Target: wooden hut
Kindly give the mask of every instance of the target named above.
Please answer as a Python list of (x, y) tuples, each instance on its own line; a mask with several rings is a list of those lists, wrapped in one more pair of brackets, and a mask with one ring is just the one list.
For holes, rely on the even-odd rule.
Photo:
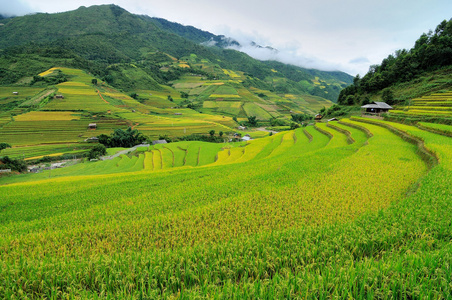
[(88, 126), (89, 129), (93, 129), (93, 130), (97, 129), (97, 124), (95, 123), (90, 123)]
[(315, 121), (319, 121), (324, 117), (320, 114), (316, 114), (315, 117)]
[(361, 109), (362, 115), (372, 115), (381, 116), (381, 114), (390, 112), (388, 111), (394, 108), (384, 102), (372, 102), (374, 103), (363, 105), (365, 106), (361, 106)]

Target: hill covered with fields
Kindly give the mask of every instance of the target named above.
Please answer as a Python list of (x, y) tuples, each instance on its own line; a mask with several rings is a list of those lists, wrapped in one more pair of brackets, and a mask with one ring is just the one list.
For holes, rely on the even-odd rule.
[[(134, 15), (115, 5), (102, 5), (56, 14), (37, 14), (5, 19), (0, 27), (0, 132), (5, 142), (13, 146), (1, 154), (29, 159), (47, 155), (64, 156), (81, 154), (91, 147), (83, 141), (101, 134), (109, 134), (119, 128), (134, 127), (152, 141), (164, 136), (173, 139), (193, 134), (207, 134), (212, 130), (225, 133), (229, 138), (241, 126), (282, 127), (289, 128), (295, 121), (311, 119), (320, 109), (332, 106), (340, 90), (352, 81), (346, 73), (309, 70), (276, 62), (261, 62), (237, 51), (223, 48), (221, 44), (210, 46), (203, 45), (207, 39), (221, 40), (222, 38), (195, 28), (145, 16)], [(263, 136), (264, 132), (257, 132), (247, 129), (242, 135), (249, 133), (253, 137)], [(98, 125), (96, 130), (88, 130), (91, 122)]]
[[(71, 143), (69, 147), (55, 147), (56, 151), (19, 151), (27, 157), (34, 157), (38, 154), (68, 154), (71, 147), (79, 152), (75, 144), (99, 134), (107, 134), (120, 127), (135, 126), (152, 140), (164, 135), (175, 138), (194, 133), (205, 134), (211, 130), (233, 133), (239, 125), (247, 122), (249, 117), (257, 119), (261, 126), (289, 126), (292, 122), (292, 115), (304, 115), (306, 120), (324, 107), (330, 107), (341, 89), (352, 81), (346, 73), (308, 70), (275, 62), (261, 62), (235, 50), (222, 49), (220, 45), (208, 47), (203, 45), (207, 39), (222, 39), (217, 36), (197, 29), (146, 16), (134, 15), (115, 5), (102, 5), (56, 14), (38, 14), (2, 20), (0, 44), (0, 129), (6, 141), (14, 146), (36, 147), (45, 144)], [(62, 112), (66, 119), (52, 120), (51, 114), (31, 111)], [(88, 123), (101, 123), (97, 132), (86, 131)], [(56, 134), (39, 138), (50, 130)], [(56, 94), (65, 98), (54, 102)], [(8, 155), (18, 155), (13, 150), (7, 150)]]
[[(56, 14), (38, 14), (7, 19), (1, 27), (0, 49), (4, 49), (33, 44), (32, 49), (50, 47), (47, 52), (54, 52), (61, 48), (74, 53), (93, 63), (84, 67), (103, 77), (113, 74), (103, 68), (112, 64), (131, 63), (157, 81), (167, 83), (170, 75), (159, 72), (165, 63), (171, 63), (174, 58), (181, 61), (176, 66), (183, 68), (201, 69), (214, 77), (232, 79), (223, 69), (242, 72), (247, 75), (241, 79), (246, 86), (264, 87), (281, 95), (294, 93), (300, 96), (304, 94), (335, 101), (341, 88), (351, 83), (351, 76), (340, 72), (326, 72), (305, 69), (274, 62), (270, 63), (258, 61), (241, 52), (222, 48), (222, 43), (209, 47), (202, 45), (208, 39), (220, 40), (223, 38), (188, 26), (184, 26), (159, 19), (144, 16), (134, 15), (115, 5), (102, 5), (104, 6), (81, 7), (74, 11)], [(20, 70), (11, 70), (6, 74), (13, 82), (16, 76), (21, 76)], [(115, 81), (116, 87), (130, 89), (131, 87)], [(187, 61), (193, 53), (198, 57), (198, 61)], [(16, 48), (19, 52), (34, 52), (30, 48), (20, 51)], [(10, 68), (3, 67), (4, 72)], [(15, 53), (11, 50), (5, 53)]]

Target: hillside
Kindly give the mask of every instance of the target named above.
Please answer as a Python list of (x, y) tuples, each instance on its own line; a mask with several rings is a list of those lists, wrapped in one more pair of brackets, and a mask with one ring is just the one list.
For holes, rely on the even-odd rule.
[[(70, 143), (79, 151), (86, 139), (101, 134), (107, 134), (120, 127), (134, 126), (150, 139), (158, 139), (161, 135), (176, 138), (192, 134), (206, 134), (211, 130), (233, 134), (241, 124), (247, 126), (248, 118), (257, 118), (259, 126), (290, 126), (293, 122), (293, 115), (309, 119), (320, 110), (334, 105), (331, 101), (351, 79), (346, 73), (306, 70), (276, 62), (260, 62), (243, 53), (217, 46), (209, 47), (203, 45), (200, 37), (221, 38), (194, 28), (180, 25), (174, 30), (175, 23), (132, 14), (115, 5), (100, 5), (57, 14), (37, 14), (6, 19), (0, 29), (0, 131), (4, 142), (11, 143), (13, 148), (22, 147), (23, 157), (30, 158), (42, 155), (70, 154), (69, 148), (61, 144)], [(57, 122), (44, 119), (52, 115), (40, 112), (61, 112), (65, 117)], [(86, 125), (93, 122), (103, 123), (96, 132), (88, 131)], [(262, 132), (248, 131), (253, 136), (262, 136)], [(65, 100), (56, 100), (56, 94), (62, 95)], [(18, 155), (13, 150), (10, 155)]]
[[(91, 61), (102, 62), (108, 64), (126, 62), (140, 62), (147, 58), (150, 53), (163, 52), (179, 59), (193, 54), (225, 69), (244, 72), (263, 81), (268, 82), (287, 77), (286, 72), (281, 72), (275, 75), (271, 67), (244, 54), (239, 52), (218, 47), (206, 47), (199, 44), (208, 38), (218, 40), (224, 38), (197, 29), (193, 27), (178, 25), (164, 20), (134, 15), (117, 6), (111, 5), (82, 7), (74, 11), (56, 14), (38, 14), (10, 19), (1, 29), (0, 49), (27, 44), (31, 41), (35, 43), (56, 46), (72, 50), (78, 55)], [(287, 86), (298, 94), (309, 94), (335, 101), (339, 92), (337, 89), (319, 92), (314, 92), (307, 87), (315, 87), (318, 80), (323, 81), (323, 76), (327, 77), (325, 88), (331, 84), (342, 88), (351, 82), (351, 77), (344, 73), (324, 72), (311, 73), (303, 69), (291, 66), (292, 72), (303, 74), (303, 82), (292, 79)]]

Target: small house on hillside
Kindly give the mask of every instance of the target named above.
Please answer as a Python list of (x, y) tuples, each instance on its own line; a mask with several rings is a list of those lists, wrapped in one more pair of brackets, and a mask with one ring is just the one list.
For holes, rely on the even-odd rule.
[(64, 99), (64, 96), (62, 95), (56, 95), (55, 98), (58, 99)]
[(88, 138), (84, 141), (89, 142), (98, 142), (99, 140), (99, 138), (95, 136)]
[(13, 95), (19, 95), (19, 92), (13, 92)]
[(363, 105), (365, 106), (361, 106), (361, 110), (363, 115), (375, 115), (379, 116), (383, 113), (385, 113), (390, 112), (388, 111), (394, 108), (384, 102), (372, 102), (374, 103)]
[(328, 122), (333, 121), (340, 121), (336, 118), (332, 118), (328, 120)]
[(97, 128), (97, 124), (95, 123), (90, 123), (88, 126), (89, 129), (91, 129), (95, 130)]
[(316, 114), (315, 117), (315, 121), (319, 121), (324, 117), (320, 114)]
[(237, 129), (241, 130), (245, 130), (247, 128), (244, 126), (238, 126)]
[(152, 145), (161, 144), (166, 144), (167, 142), (167, 141), (163, 139), (164, 140), (156, 140), (152, 141)]

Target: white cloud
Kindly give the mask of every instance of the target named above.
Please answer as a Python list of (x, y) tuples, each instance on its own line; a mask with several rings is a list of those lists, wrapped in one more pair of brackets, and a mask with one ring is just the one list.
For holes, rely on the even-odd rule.
[(7, 16), (11, 16), (24, 15), (33, 12), (33, 9), (26, 2), (26, 1), (17, 0), (13, 1), (9, 0), (0, 0), (0, 14)]

